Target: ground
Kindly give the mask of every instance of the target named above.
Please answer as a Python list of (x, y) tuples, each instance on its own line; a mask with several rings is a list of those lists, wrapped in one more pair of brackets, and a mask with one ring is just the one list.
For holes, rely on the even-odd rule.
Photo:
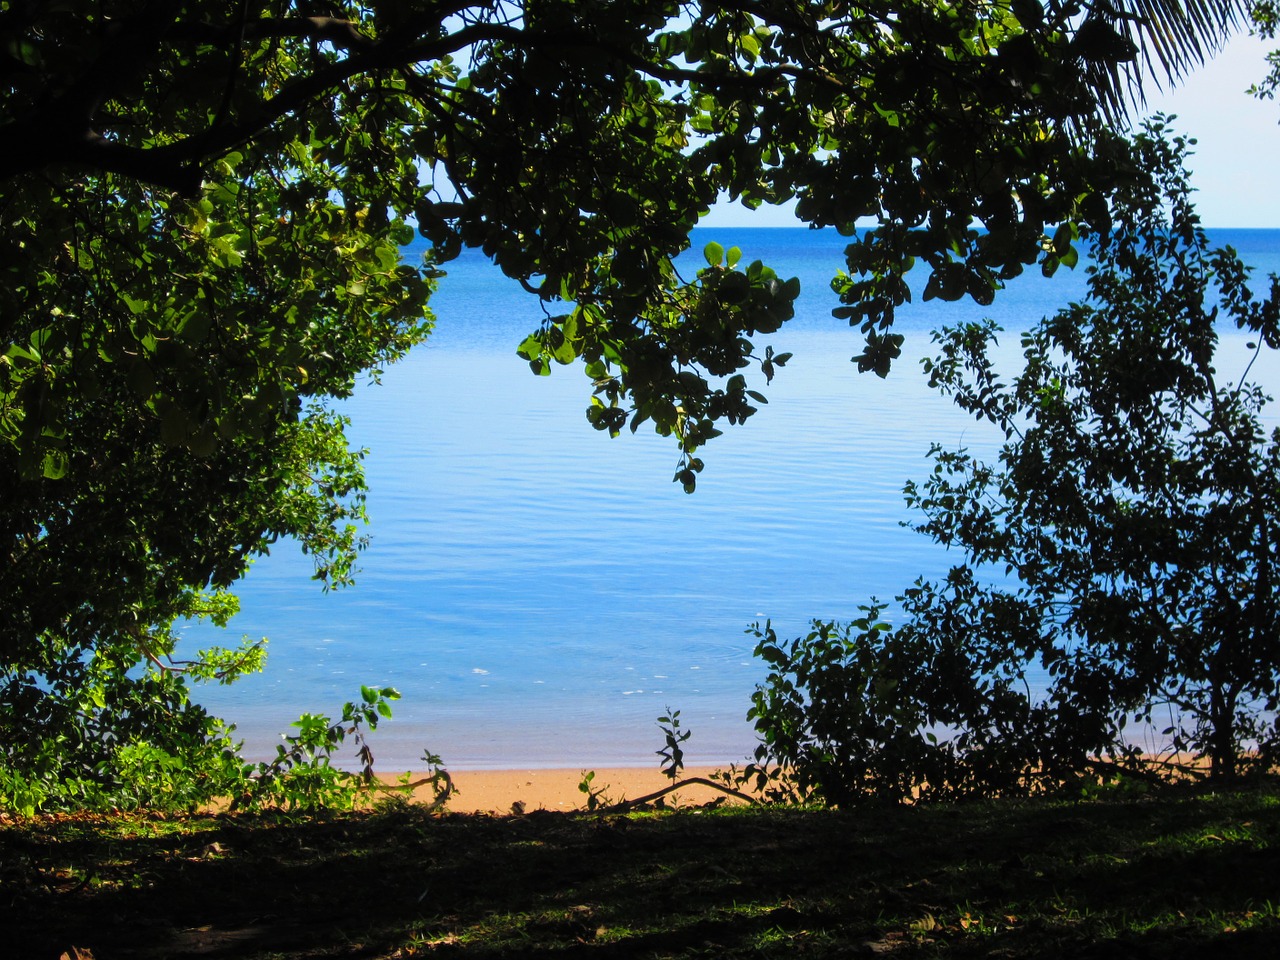
[(396, 802), (377, 812), (343, 815), (52, 817), (0, 825), (0, 955), (27, 960), (205, 957), (232, 958), (568, 957), (900, 957), (1271, 958), (1280, 954), (1280, 785), (1239, 790), (1182, 789), (1172, 793), (853, 811), (702, 807), (628, 814), (435, 815)]

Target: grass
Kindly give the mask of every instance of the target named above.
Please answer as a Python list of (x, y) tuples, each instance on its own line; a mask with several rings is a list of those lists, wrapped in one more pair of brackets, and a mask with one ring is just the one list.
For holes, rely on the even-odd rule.
[(813, 958), (860, 957), (1147, 958), (1280, 956), (1280, 785), (1231, 791), (1182, 789), (1154, 796), (1067, 801), (1049, 800), (843, 812), (790, 809), (695, 809), (605, 817), (541, 812), (524, 816), (430, 815), (406, 806), (342, 816), (60, 817), (0, 826), (0, 955), (55, 960), (74, 946), (98, 959), (187, 957), (252, 958), (566, 957)]

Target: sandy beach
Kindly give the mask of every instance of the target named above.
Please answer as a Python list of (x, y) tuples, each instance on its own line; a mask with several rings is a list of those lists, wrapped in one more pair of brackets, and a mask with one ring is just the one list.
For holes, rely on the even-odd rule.
[[(445, 809), (452, 812), (505, 814), (543, 810), (564, 812), (583, 808), (588, 797), (578, 788), (584, 772), (580, 769), (517, 769), (513, 770), (465, 770), (451, 773), (456, 788)], [(652, 768), (597, 768), (591, 784), (593, 791), (602, 791), (601, 800), (607, 804), (637, 798), (662, 789), (671, 783), (656, 766)], [(705, 785), (689, 785), (674, 794), (680, 805), (698, 805), (726, 795)], [(708, 777), (717, 767), (685, 768), (680, 778)], [(427, 802), (431, 799), (430, 788), (420, 788), (415, 795), (416, 800)]]

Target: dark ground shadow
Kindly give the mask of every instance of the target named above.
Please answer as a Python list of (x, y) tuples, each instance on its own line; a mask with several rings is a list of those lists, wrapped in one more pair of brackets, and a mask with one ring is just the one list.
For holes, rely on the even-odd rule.
[(594, 817), (541, 813), (521, 817), (431, 816), (412, 809), (318, 819), (226, 816), (187, 821), (179, 834), (169, 820), (52, 820), (0, 828), (0, 956), (55, 960), (74, 945), (100, 960), (123, 958), (522, 957), (822, 957), (881, 956), (1151, 958), (1280, 957), (1280, 801), (1266, 792), (1068, 804), (1022, 803), (840, 813), (815, 811), (685, 811), (660, 816)]

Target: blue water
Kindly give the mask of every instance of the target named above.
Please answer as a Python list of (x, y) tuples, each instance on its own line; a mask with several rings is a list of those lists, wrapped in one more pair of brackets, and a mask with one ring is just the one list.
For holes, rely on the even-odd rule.
[[(857, 373), (848, 358), (860, 351), (860, 335), (829, 315), (837, 300), (827, 287), (846, 241), (828, 230), (700, 230), (694, 250), (712, 238), (803, 282), (797, 317), (769, 342), (796, 355), (767, 389), (770, 405), (705, 448), (706, 469), (692, 497), (670, 481), (678, 458), (673, 442), (644, 431), (611, 441), (584, 420), (590, 386), (576, 367), (535, 378), (513, 349), (540, 322), (540, 306), (478, 256), (453, 263), (433, 302), (438, 328), (431, 340), (346, 404), (353, 445), (366, 447), (372, 541), (355, 588), (325, 595), (309, 577), (309, 561), (287, 544), (260, 560), (239, 590), (243, 606), (226, 637), (206, 625), (187, 628), (193, 644), (226, 643), (242, 634), (270, 637), (267, 671), (229, 687), (202, 690), (201, 701), (239, 726), (249, 756), (264, 756), (301, 711), (334, 711), (364, 684), (395, 685), (404, 696), (373, 741), (381, 768), (411, 768), (428, 748), (454, 768), (647, 765), (662, 742), (654, 720), (670, 705), (693, 732), (685, 762), (728, 763), (748, 756), (755, 740), (744, 713), (761, 670), (745, 627), (769, 617), (784, 637), (803, 631), (810, 617), (848, 618), (873, 595), (888, 600), (921, 575), (938, 575), (959, 559), (903, 527), (902, 482), (926, 474), (930, 442), (992, 451), (994, 434), (927, 390), (918, 365), (934, 325), (990, 315), (1011, 331), (1023, 329), (1085, 291), (1083, 271), (1019, 278), (992, 306), (920, 304), (903, 311), (897, 329), (908, 334), (907, 354), (886, 381)], [(1280, 271), (1280, 231), (1220, 231), (1213, 240), (1232, 244), (1262, 272)], [(1280, 371), (1254, 367), (1253, 377), (1280, 393)], [(1243, 337), (1229, 337), (1223, 371), (1243, 352)], [(1017, 354), (1017, 333), (1004, 337), (1010, 371)]]

